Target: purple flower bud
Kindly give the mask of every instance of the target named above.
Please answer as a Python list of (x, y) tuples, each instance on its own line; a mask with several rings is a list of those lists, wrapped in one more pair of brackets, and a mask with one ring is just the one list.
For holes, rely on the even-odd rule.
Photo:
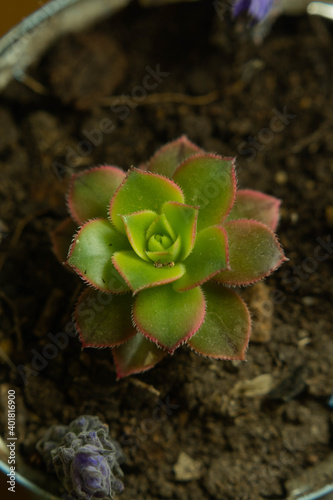
[(109, 437), (109, 427), (102, 423), (98, 417), (86, 416), (80, 416), (68, 426), (51, 426), (47, 431), (44, 436), (37, 444), (37, 448), (50, 470), (56, 473), (64, 487), (73, 499), (91, 500), (96, 499), (113, 498), (113, 492), (120, 493), (124, 487), (122, 482), (114, 475), (123, 476), (118, 462), (123, 461), (124, 457), (119, 445)]
[(73, 484), (74, 491), (83, 499), (111, 497), (112, 491), (110, 477), (110, 470), (108, 462), (105, 457), (101, 455), (99, 451), (94, 446), (86, 445), (78, 450), (71, 464), (70, 474)]
[(274, 2), (274, 0), (236, 0), (236, 1), (233, 7), (233, 14), (235, 18), (242, 12), (247, 10), (250, 15), (255, 19), (259, 21), (265, 18), (271, 9)]

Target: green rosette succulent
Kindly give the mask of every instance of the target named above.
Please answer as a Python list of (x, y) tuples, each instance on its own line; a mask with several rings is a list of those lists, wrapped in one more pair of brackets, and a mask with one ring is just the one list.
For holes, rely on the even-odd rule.
[(76, 306), (75, 322), (83, 347), (111, 347), (118, 378), (150, 369), (168, 353), (172, 354), (183, 343), (199, 354), (218, 359), (244, 359), (251, 331), (251, 319), (246, 304), (233, 288), (254, 283), (269, 275), (286, 259), (274, 232), (278, 223), (279, 202), (276, 198), (251, 190), (236, 190), (235, 159), (205, 153), (184, 136), (163, 147), (141, 168), (130, 168), (127, 173), (115, 166), (95, 167), (72, 176), (68, 196), (68, 205), (71, 216), (53, 234), (54, 249), (59, 256), (68, 246), (68, 237), (78, 225), (65, 262), (90, 286), (81, 295)]

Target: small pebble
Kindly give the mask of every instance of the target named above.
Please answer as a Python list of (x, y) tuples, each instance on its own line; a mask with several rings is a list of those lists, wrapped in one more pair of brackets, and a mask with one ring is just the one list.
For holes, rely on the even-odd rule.
[(315, 189), (316, 185), (314, 181), (312, 180), (307, 180), (306, 183), (306, 188), (309, 190), (313, 191)]
[(333, 225), (333, 206), (327, 206), (325, 212), (326, 220), (329, 225)]
[(300, 101), (300, 107), (303, 109), (309, 109), (311, 107), (312, 103), (312, 99), (309, 97), (303, 97)]
[(306, 296), (301, 299), (303, 304), (307, 306), (312, 306), (316, 304), (317, 302), (316, 297)]
[(263, 374), (258, 376), (251, 380), (248, 380), (237, 382), (232, 391), (232, 394), (236, 396), (242, 396), (251, 397), (262, 396), (268, 394), (271, 390), (273, 386), (273, 377), (269, 374)]
[(299, 338), (302, 339), (307, 338), (309, 334), (309, 332), (308, 331), (304, 329), (299, 329), (297, 333)]
[(304, 338), (298, 341), (298, 345), (301, 349), (302, 348), (309, 344), (310, 342), (311, 344), (311, 339), (309, 338)]
[(188, 456), (185, 452), (181, 452), (176, 463), (173, 468), (175, 474), (176, 480), (181, 481), (188, 481), (201, 478), (202, 473), (201, 471), (202, 467), (202, 462), (198, 460), (195, 460)]
[(309, 465), (313, 465), (317, 463), (318, 461), (318, 456), (314, 454), (311, 454), (306, 456), (306, 460)]
[(278, 184), (283, 185), (287, 183), (288, 181), (288, 176), (286, 172), (281, 170), (277, 172), (275, 176), (275, 180), (277, 183)]

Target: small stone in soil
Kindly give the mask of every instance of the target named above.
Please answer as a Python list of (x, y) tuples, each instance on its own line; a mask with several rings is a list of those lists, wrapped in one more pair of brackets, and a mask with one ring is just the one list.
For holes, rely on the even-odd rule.
[(188, 456), (185, 452), (181, 452), (176, 463), (173, 468), (175, 474), (176, 480), (181, 481), (188, 481), (201, 478), (202, 472), (201, 474), (202, 465), (201, 461), (195, 460)]

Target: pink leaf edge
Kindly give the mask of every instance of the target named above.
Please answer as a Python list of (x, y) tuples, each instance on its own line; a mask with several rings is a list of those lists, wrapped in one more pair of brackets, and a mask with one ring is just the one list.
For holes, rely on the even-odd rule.
[(111, 348), (113, 359), (115, 365), (116, 371), (116, 380), (118, 381), (128, 376), (136, 374), (140, 374), (150, 370), (152, 368), (163, 359), (167, 353), (168, 352), (158, 346), (157, 347), (165, 352), (161, 358), (154, 362), (141, 368), (134, 368), (127, 371), (123, 370), (122, 369), (120, 364), (117, 359), (116, 354), (115, 355), (116, 348)]
[(229, 250), (227, 234), (225, 229), (221, 226), (220, 225), (219, 230), (220, 228), (225, 235), (227, 244), (226, 245), (226, 267), (217, 271), (215, 271), (205, 278), (199, 282), (188, 287), (179, 289), (180, 290), (176, 290), (180, 292), (186, 291), (201, 285), (212, 279), (213, 277), (223, 271), (227, 270), (231, 270), (230, 266), (229, 257)]
[(84, 273), (81, 272), (77, 267), (72, 264), (69, 264), (68, 261), (72, 254), (74, 250), (75, 242), (76, 237), (83, 228), (90, 223), (94, 221), (101, 220), (105, 220), (107, 219), (93, 218), (95, 219), (90, 219), (77, 229), (77, 232), (74, 234), (72, 242), (69, 249), (68, 255), (66, 260), (63, 264), (76, 272), (84, 282), (86, 284), (92, 288), (92, 289), (97, 290), (103, 293), (110, 294), (122, 294), (127, 293), (131, 290), (125, 291), (118, 291), (120, 292), (106, 290), (96, 285), (92, 282), (88, 280)]
[(189, 146), (195, 150), (191, 156), (192, 157), (197, 155), (198, 154), (204, 153), (204, 150), (202, 149), (198, 146), (188, 139), (187, 135), (184, 134), (177, 139), (176, 139), (162, 146), (156, 151), (155, 152), (148, 162), (147, 168), (149, 169), (150, 166), (158, 156), (162, 153), (166, 152), (166, 151), (174, 149), (175, 146), (185, 146), (183, 147)]
[[(277, 236), (273, 230), (265, 224), (261, 222), (254, 219), (237, 219), (237, 222), (243, 221), (248, 223), (249, 222), (253, 222), (260, 225), (264, 227), (271, 233), (275, 240), (277, 244), (281, 257), (278, 263), (270, 269), (268, 273), (256, 279), (248, 281), (236, 282), (229, 282), (225, 280), (223, 282), (216, 280), (219, 284), (223, 285), (238, 286), (247, 286), (259, 282), (263, 280), (271, 274), (282, 265), (283, 261), (284, 262), (290, 261), (285, 255), (282, 246), (279, 241)], [(235, 221), (231, 221), (226, 223), (226, 225), (233, 223)]]
[(252, 320), (250, 312), (247, 305), (240, 295), (232, 290), (228, 290), (235, 295), (237, 295), (242, 302), (245, 307), (247, 315), (249, 322), (249, 324), (242, 350), (240, 356), (229, 356), (207, 355), (200, 352), (200, 351), (193, 348), (188, 344), (187, 345), (190, 349), (192, 351), (208, 359), (217, 359), (229, 361), (237, 360), (242, 361), (246, 361), (246, 353), (248, 348), (251, 335), (252, 331)]
[[(206, 158), (217, 159), (225, 161), (229, 161), (232, 163), (231, 174), (233, 182), (233, 197), (227, 212), (223, 216), (220, 223), (224, 221), (228, 216), (235, 202), (237, 193), (237, 188), (236, 165), (236, 157), (226, 157), (219, 155), (211, 153), (199, 153), (183, 161), (177, 168), (174, 173), (174, 177), (179, 170), (194, 159)], [(178, 185), (176, 181), (174, 182)]]
[(117, 264), (114, 261), (114, 256), (112, 256), (112, 262), (114, 266), (117, 271), (122, 277), (131, 291), (132, 291), (133, 295), (134, 296), (141, 291), (145, 289), (152, 288), (162, 285), (166, 284), (171, 283), (177, 279), (179, 278), (171, 278), (159, 281), (154, 283), (153, 285), (149, 284), (143, 286), (135, 290), (132, 289), (131, 286), (130, 282), (129, 282), (124, 274)]
[[(111, 344), (100, 344), (86, 343), (83, 338), (82, 333), (78, 325), (77, 305), (78, 305), (83, 296), (87, 293), (88, 289), (85, 289), (80, 295), (76, 302), (74, 311), (73, 316), (75, 328), (78, 334), (83, 349), (91, 347), (100, 349), (110, 347), (111, 349), (115, 347), (119, 346), (123, 344), (128, 340), (133, 337), (136, 333), (134, 329), (133, 327), (133, 333), (134, 334), (129, 337), (128, 337), (123, 341), (121, 341), (111, 346), (109, 345)], [(103, 293), (105, 293), (104, 290)]]
[[(74, 182), (77, 178), (94, 171), (107, 170), (119, 174), (118, 172), (125, 173), (121, 168), (114, 166), (103, 165), (101, 166), (97, 166), (90, 168), (84, 170), (78, 173), (71, 176), (69, 188), (66, 197), (66, 205), (68, 210), (73, 220), (79, 224), (82, 224), (82, 222), (76, 213), (72, 201), (72, 195), (74, 187)], [(111, 197), (113, 195), (110, 195), (110, 199)]]
[[(251, 196), (259, 200), (263, 200), (271, 203), (271, 210), (274, 214), (271, 225), (269, 226), (272, 231), (275, 231), (278, 225), (280, 217), (279, 210), (282, 202), (283, 201), (275, 197), (259, 191), (248, 189), (241, 189), (237, 191), (236, 195), (242, 194)], [(237, 200), (237, 195), (235, 200)]]
[(175, 188), (177, 188), (178, 192), (182, 195), (183, 200), (185, 200), (185, 197), (183, 192), (181, 188), (176, 182), (164, 175), (153, 172), (143, 170), (139, 168), (134, 167), (130, 167), (127, 172), (126, 176), (118, 187), (115, 191), (110, 201), (108, 212), (109, 219), (112, 221), (111, 214), (113, 205), (115, 201), (117, 195), (127, 180), (129, 174), (133, 171), (139, 172), (145, 175), (153, 177), (157, 177), (162, 178)]
[(200, 312), (200, 316), (198, 320), (198, 323), (189, 334), (178, 341), (175, 345), (170, 348), (157, 341), (156, 339), (144, 331), (143, 327), (137, 321), (135, 317), (134, 308), (132, 314), (133, 322), (138, 331), (143, 335), (149, 340), (159, 347), (163, 349), (172, 355), (179, 346), (186, 343), (192, 336), (196, 333), (203, 323), (205, 317), (206, 311), (206, 304), (204, 294), (202, 290), (201, 291), (203, 299), (203, 303)]

